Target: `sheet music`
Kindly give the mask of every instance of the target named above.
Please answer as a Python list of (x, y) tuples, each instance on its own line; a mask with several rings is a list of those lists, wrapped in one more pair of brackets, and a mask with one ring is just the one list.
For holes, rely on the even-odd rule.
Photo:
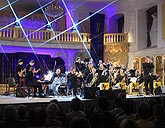
[(46, 76), (45, 74), (44, 80), (46, 81), (50, 81), (53, 76), (53, 74), (55, 73), (52, 72), (48, 73)]
[(136, 82), (137, 81), (137, 77), (131, 77), (130, 80), (132, 82)]

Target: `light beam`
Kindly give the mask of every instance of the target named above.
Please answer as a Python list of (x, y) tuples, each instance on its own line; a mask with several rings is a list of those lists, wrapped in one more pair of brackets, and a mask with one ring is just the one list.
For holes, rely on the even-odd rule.
[(87, 52), (90, 58), (91, 58), (91, 56), (88, 49), (87, 48), (81, 36), (79, 31), (76, 26), (77, 26), (74, 21), (65, 3), (64, 0), (62, 0), (63, 3), (68, 14), (73, 24), (73, 26), (76, 30), (78, 35), (79, 35), (80, 39), (83, 44), (83, 45)]
[[(29, 44), (29, 45), (31, 48), (33, 52), (38, 60), (39, 62), (39, 60), (33, 47), (25, 32), (20, 22), (18, 22), (22, 31), (26, 38), (26, 39)], [(8, 3), (16, 19), (16, 21), (20, 21), (20, 18), (19, 20), (14, 10), (9, 1), (10, 0), (7, 0)]]

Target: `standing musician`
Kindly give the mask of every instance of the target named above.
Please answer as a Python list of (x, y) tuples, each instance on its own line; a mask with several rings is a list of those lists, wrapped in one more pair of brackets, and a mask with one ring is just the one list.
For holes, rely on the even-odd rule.
[(28, 74), (28, 72), (29, 72), (31, 67), (33, 67), (35, 63), (34, 60), (32, 60), (29, 62), (30, 63), (26, 65), (26, 74)]
[[(142, 65), (143, 71), (144, 75), (143, 73), (144, 79), (144, 84), (147, 96), (149, 94), (151, 94), (153, 95), (154, 94), (153, 91), (153, 80), (152, 73), (154, 66), (153, 62), (150, 58), (150, 57), (147, 56), (145, 59), (145, 61)], [(149, 92), (148, 83), (150, 86), (150, 90)]]
[(85, 70), (85, 65), (84, 61), (82, 61), (80, 57), (77, 57), (76, 60), (75, 64), (76, 68), (77, 73), (78, 72), (83, 72), (81, 71)]
[(67, 76), (67, 84), (69, 91), (70, 94), (73, 90), (73, 95), (76, 96), (77, 92), (78, 82), (79, 76), (80, 78), (79, 74), (76, 73), (76, 69), (74, 68), (72, 68), (71, 67), (70, 72)]
[[(33, 68), (35, 64), (34, 60), (32, 60), (29, 62), (30, 63), (26, 65), (26, 74), (29, 74), (27, 73), (31, 70), (32, 66)], [(35, 69), (34, 73), (38, 73), (40, 70), (40, 68), (36, 70), (36, 68), (33, 69)]]
[(16, 68), (17, 76), (18, 86), (21, 87), (25, 85), (25, 73), (24, 75), (25, 69), (23, 69), (23, 61), (24, 60), (20, 59), (18, 61), (18, 65), (17, 63)]

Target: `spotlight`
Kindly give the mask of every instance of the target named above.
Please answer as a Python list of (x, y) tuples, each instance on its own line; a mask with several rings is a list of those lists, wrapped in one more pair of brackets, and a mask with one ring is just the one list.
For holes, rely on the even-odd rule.
[(51, 24), (52, 23), (48, 22), (46, 24), (46, 30), (50, 30), (49, 31), (51, 30)]
[(19, 26), (19, 23), (17, 22), (16, 21), (15, 26)]
[(14, 28), (20, 28), (20, 19), (17, 18), (15, 24), (14, 23)]
[(78, 28), (76, 24), (74, 24), (71, 30), (74, 31), (76, 31), (76, 27), (78, 30)]
[(18, 23), (20, 23), (20, 19), (17, 18), (16, 21)]

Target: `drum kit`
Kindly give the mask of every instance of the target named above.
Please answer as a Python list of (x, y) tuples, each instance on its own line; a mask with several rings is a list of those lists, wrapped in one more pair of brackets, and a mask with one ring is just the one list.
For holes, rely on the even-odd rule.
[(52, 92), (54, 96), (61, 95), (66, 95), (67, 91), (67, 79), (66, 75), (62, 75), (61, 77), (55, 77), (51, 85), (50, 83), (48, 86), (51, 91)]

